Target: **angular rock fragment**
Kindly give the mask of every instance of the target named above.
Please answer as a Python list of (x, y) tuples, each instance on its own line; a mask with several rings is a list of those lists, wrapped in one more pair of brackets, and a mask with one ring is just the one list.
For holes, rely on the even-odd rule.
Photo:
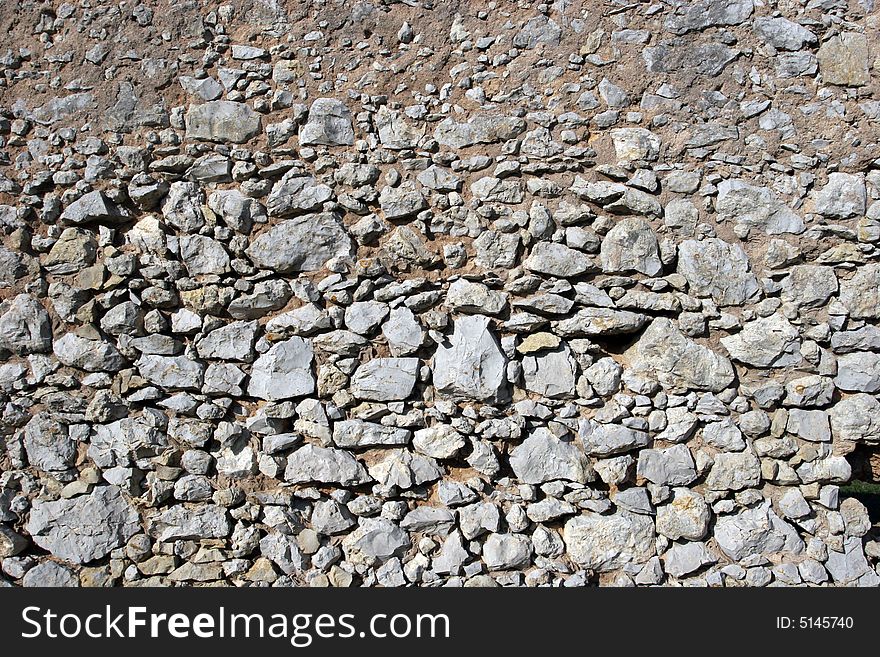
[(351, 114), (345, 104), (334, 98), (317, 98), (310, 107), (307, 121), (301, 128), (299, 132), (299, 142), (301, 146), (312, 145), (326, 145), (330, 146), (347, 145), (352, 145), (354, 141), (354, 132), (352, 126)]
[(26, 528), (36, 544), (60, 559), (77, 564), (84, 564), (101, 558), (121, 545), (141, 529), (138, 514), (116, 486), (98, 486), (90, 494), (54, 501), (36, 500), (31, 508)]
[(457, 318), (448, 346), (440, 345), (435, 354), (433, 364), (433, 382), (438, 392), (451, 397), (478, 400), (488, 400), (497, 398), (502, 392), (505, 380), (506, 359), (498, 344), (497, 340), (491, 331), (489, 317), (474, 315)]
[(733, 382), (735, 374), (732, 365), (727, 359), (708, 348), (688, 339), (678, 331), (670, 320), (659, 318), (654, 320), (642, 334), (634, 345), (625, 352), (625, 356), (631, 364), (634, 370), (656, 378), (662, 385), (677, 388), (704, 390), (716, 392), (722, 390)]
[(350, 256), (352, 251), (351, 241), (341, 224), (337, 216), (331, 213), (320, 213), (303, 215), (297, 218), (284, 221), (253, 239), (246, 252), (256, 266), (282, 274), (303, 271), (314, 271), (320, 269), (330, 258)]
[(186, 115), (186, 131), (189, 138), (221, 142), (244, 143), (260, 132), (261, 128), (260, 116), (244, 103), (218, 100), (197, 105), (191, 105)]

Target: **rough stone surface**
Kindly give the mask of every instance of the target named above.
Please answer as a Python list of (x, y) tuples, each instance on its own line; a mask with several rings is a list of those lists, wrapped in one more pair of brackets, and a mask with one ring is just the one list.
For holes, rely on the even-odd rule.
[(879, 586), (880, 547), (873, 511), (853, 497), (851, 483), (880, 483), (880, 179), (877, 3), (873, 0), (634, 2), (346, 2), (342, 0), (182, 2), (166, 12), (156, 2), (5, 2), (0, 17), (7, 36), (0, 63), (0, 586), (279, 587)]
[(51, 501), (35, 501), (28, 520), (27, 530), (37, 545), (59, 558), (77, 564), (87, 563), (103, 557), (112, 550), (120, 546), (139, 530), (138, 514), (116, 486), (99, 486), (89, 494), (65, 500)]

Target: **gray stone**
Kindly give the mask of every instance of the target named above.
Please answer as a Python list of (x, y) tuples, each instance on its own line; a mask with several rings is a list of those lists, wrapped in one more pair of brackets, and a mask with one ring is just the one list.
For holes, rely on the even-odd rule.
[(186, 128), (186, 136), (191, 139), (196, 139), (220, 142), (244, 143), (259, 134), (261, 130), (260, 115), (244, 103), (229, 101), (214, 101), (196, 105), (190, 105), (185, 118)]
[(759, 290), (757, 279), (750, 269), (750, 263), (744, 250), (738, 245), (731, 244), (717, 238), (709, 238), (700, 241), (688, 240), (681, 242), (678, 247), (678, 260), (677, 271), (687, 279), (691, 293), (701, 297), (710, 297), (720, 306), (740, 305), (753, 298)]
[(407, 181), (396, 187), (383, 187), (379, 196), (380, 207), (385, 218), (389, 220), (401, 219), (416, 214), (427, 207), (427, 203), (421, 192), (412, 181)]
[(835, 439), (839, 441), (875, 443), (880, 441), (880, 402), (873, 396), (862, 393), (856, 393), (839, 401), (829, 409), (829, 415), (831, 430)]
[(510, 452), (510, 465), (519, 480), (525, 483), (538, 484), (561, 479), (583, 483), (593, 480), (594, 475), (586, 454), (574, 443), (561, 440), (542, 427), (538, 427), (522, 443)]
[(85, 194), (67, 206), (61, 216), (61, 222), (68, 224), (80, 225), (87, 223), (96, 223), (105, 222), (116, 223), (124, 218), (118, 207), (113, 203), (100, 191), (93, 191)]
[(68, 588), (73, 587), (79, 587), (80, 583), (76, 573), (69, 568), (53, 561), (44, 561), (29, 569), (22, 579), (21, 586), (26, 587), (55, 588), (60, 587)]
[(779, 499), (778, 508), (786, 518), (796, 520), (808, 516), (811, 511), (810, 506), (799, 489), (790, 489)]
[(703, 43), (674, 45), (661, 43), (657, 46), (644, 48), (641, 53), (648, 72), (655, 73), (677, 73), (683, 71), (692, 72), (700, 76), (711, 77), (717, 76), (740, 54), (737, 49), (729, 48), (719, 43)]
[(813, 442), (830, 442), (832, 438), (829, 422), (829, 417), (825, 411), (818, 410), (790, 409), (787, 424), (787, 431), (805, 440)]
[(398, 357), (405, 356), (415, 352), (420, 348), (424, 338), (424, 333), (421, 326), (412, 311), (404, 306), (391, 311), (386, 322), (382, 326), (382, 333), (386, 340), (393, 356)]
[(469, 313), (484, 313), (490, 315), (498, 315), (507, 305), (507, 294), (491, 290), (483, 284), (461, 278), (455, 281), (449, 286), (445, 302), (448, 307), (454, 311)]
[(674, 486), (684, 486), (693, 482), (697, 477), (694, 461), (690, 451), (686, 446), (678, 444), (668, 448), (642, 450), (639, 454), (637, 468), (637, 475), (657, 485)]
[(465, 437), (450, 425), (442, 424), (414, 431), (413, 442), (413, 447), (417, 452), (436, 459), (447, 459), (455, 457), (466, 445)]
[(305, 215), (284, 221), (262, 233), (251, 242), (246, 252), (257, 267), (283, 274), (302, 271), (315, 271), (321, 269), (330, 258), (339, 257), (349, 257), (352, 253), (352, 244), (337, 215), (333, 213), (306, 214)]
[(433, 369), (433, 379), (434, 385), (440, 394), (458, 399), (489, 400), (498, 398), (504, 388), (506, 368), (506, 359), (497, 341), (490, 328), (490, 318), (480, 315), (459, 317), (455, 322), (448, 346), (440, 344), (434, 356)]
[(736, 179), (723, 181), (718, 184), (718, 195), (716, 203), (716, 210), (720, 220), (731, 221), (744, 226), (759, 228), (769, 235), (788, 233), (801, 234), (805, 228), (804, 221), (768, 188), (753, 186), (743, 180)]
[(41, 304), (35, 299), (26, 294), (16, 295), (12, 300), (0, 303), (0, 350), (8, 350), (18, 355), (24, 355), (48, 352), (52, 345), (52, 329), (51, 320), (48, 314)]
[(636, 271), (651, 276), (659, 274), (662, 270), (657, 239), (650, 225), (642, 219), (634, 218), (626, 218), (619, 221), (606, 235), (601, 244), (601, 261), (603, 271), (608, 273)]
[(860, 267), (850, 279), (842, 281), (840, 285), (840, 301), (846, 308), (853, 319), (873, 319), (880, 318), (880, 263), (870, 263)]
[(539, 44), (558, 45), (560, 42), (562, 31), (558, 24), (551, 19), (545, 16), (537, 16), (530, 19), (525, 23), (520, 31), (514, 36), (513, 41), (515, 47), (527, 49), (535, 49)]
[(201, 235), (187, 235), (180, 238), (180, 254), (191, 276), (210, 275), (220, 275), (228, 272), (230, 268), (230, 257), (220, 241)]
[(226, 509), (217, 505), (207, 504), (193, 506), (189, 508), (182, 505), (172, 506), (153, 519), (150, 530), (160, 541), (165, 541), (224, 538), (228, 536), (232, 527)]
[(703, 543), (673, 544), (663, 556), (664, 570), (674, 577), (684, 577), (715, 561), (711, 556)]
[(595, 456), (608, 456), (625, 452), (646, 446), (650, 440), (649, 433), (617, 424), (604, 424), (591, 420), (582, 419), (579, 423), (578, 434), (586, 452)]
[(32, 506), (26, 528), (35, 543), (58, 558), (77, 564), (87, 563), (103, 557), (121, 545), (141, 529), (138, 514), (115, 486), (99, 486), (86, 495), (54, 501), (35, 500)]
[(301, 447), (289, 455), (284, 474), (284, 480), (293, 484), (312, 482), (327, 484), (340, 484), (344, 486), (355, 486), (369, 482), (370, 478), (362, 464), (356, 460), (354, 456), (346, 451), (330, 448), (325, 448), (308, 444)]
[(77, 443), (69, 434), (68, 427), (52, 417), (49, 413), (41, 412), (33, 416), (24, 427), (22, 441), (30, 464), (46, 472), (59, 471), (64, 471), (74, 464), (77, 452)]
[(753, 31), (761, 40), (779, 50), (798, 51), (806, 44), (813, 44), (817, 42), (817, 36), (811, 31), (797, 23), (782, 17), (763, 17), (756, 17), (753, 26)]
[(655, 554), (655, 533), (653, 520), (648, 516), (635, 514), (625, 511), (619, 511), (610, 515), (601, 515), (590, 511), (569, 519), (564, 526), (563, 537), (568, 553), (578, 565), (599, 572), (610, 572), (632, 563), (639, 564), (645, 562)]
[(383, 518), (362, 518), (359, 527), (343, 539), (341, 546), (348, 562), (355, 564), (373, 565), (384, 562), (394, 557), (399, 557), (404, 555), (411, 545), (410, 539), (406, 532), (390, 520)]
[(595, 271), (595, 267), (589, 257), (585, 254), (570, 248), (564, 245), (553, 242), (539, 242), (533, 246), (530, 254), (523, 262), (523, 267), (531, 271), (550, 276), (557, 276), (561, 278), (569, 278), (581, 275), (589, 271)]
[(252, 367), (247, 392), (251, 396), (270, 401), (274, 401), (309, 395), (315, 391), (316, 380), (312, 371), (313, 349), (310, 341), (299, 337), (294, 337), (275, 344), (255, 361)]
[(81, 337), (73, 333), (67, 333), (62, 337), (54, 341), (53, 352), (57, 359), (65, 365), (92, 372), (108, 371), (113, 372), (120, 370), (125, 366), (125, 360), (112, 343), (99, 340), (92, 340)]
[(711, 26), (731, 26), (738, 25), (744, 22), (753, 14), (753, 0), (700, 0), (682, 6), (664, 21), (664, 29), (677, 35), (682, 35), (692, 31), (702, 30)]
[(520, 534), (499, 534), (493, 533), (488, 537), (483, 546), (483, 560), (489, 570), (499, 570), (523, 567), (529, 564), (532, 552), (532, 544), (528, 537)]
[(784, 279), (781, 297), (784, 301), (805, 308), (816, 308), (824, 306), (830, 297), (838, 291), (838, 282), (833, 268), (819, 265), (794, 265), (789, 270), (789, 276)]
[(389, 309), (387, 304), (375, 301), (362, 301), (354, 303), (345, 309), (345, 324), (348, 329), (356, 333), (363, 335), (368, 335), (376, 328), (389, 313)]
[(618, 160), (630, 161), (637, 160), (654, 161), (658, 159), (661, 145), (660, 137), (645, 128), (615, 128), (610, 131), (611, 136)]
[(459, 149), (478, 144), (488, 144), (511, 139), (525, 131), (526, 123), (522, 118), (497, 116), (478, 115), (471, 118), (466, 122), (460, 124), (450, 117), (439, 122), (434, 132), (434, 137), (441, 145), (454, 149)]
[(205, 223), (204, 215), (201, 208), (202, 204), (201, 198), (202, 192), (196, 183), (184, 181), (176, 181), (171, 184), (168, 193), (162, 203), (161, 208), (163, 216), (168, 224), (186, 233), (192, 233), (198, 231)]
[(704, 428), (702, 434), (704, 442), (717, 449), (724, 451), (742, 451), (746, 446), (742, 433), (734, 421), (730, 418), (726, 418), (719, 421), (707, 423)]
[(205, 369), (205, 365), (186, 356), (168, 356), (143, 354), (135, 364), (141, 376), (152, 384), (168, 389), (193, 390), (199, 390), (202, 385)]
[(758, 486), (761, 481), (761, 463), (757, 456), (750, 452), (726, 452), (715, 455), (713, 465), (706, 479), (706, 484), (709, 489), (716, 490), (739, 490)]
[[(474, 261), (479, 267), (486, 269), (506, 269), (515, 266), (520, 240), (519, 235), (513, 233), (509, 234), (492, 231), (484, 231), (472, 242), (476, 253)], [(547, 257), (552, 256), (548, 252)], [(543, 241), (538, 244), (545, 244)]]
[(745, 324), (739, 333), (720, 339), (733, 360), (757, 367), (784, 367), (798, 364), (802, 360), (798, 330), (780, 312), (767, 317), (760, 317)]
[(197, 344), (198, 357), (211, 359), (240, 361), (247, 362), (253, 358), (253, 347), (258, 328), (257, 322), (246, 322), (240, 321), (230, 323), (212, 331), (199, 340)]
[(687, 338), (677, 330), (670, 319), (658, 318), (653, 320), (635, 344), (626, 351), (624, 355), (635, 371), (656, 378), (663, 386), (719, 392), (732, 383), (734, 379), (733, 366), (727, 359), (711, 350)]
[(419, 129), (406, 122), (400, 114), (384, 106), (374, 115), (374, 121), (381, 145), (393, 150), (399, 150), (415, 148), (424, 133), (424, 128)]
[(853, 352), (837, 357), (837, 375), (834, 379), (835, 385), (842, 390), (852, 392), (874, 393), (880, 391), (880, 355), (873, 352)]
[(829, 174), (827, 184), (816, 192), (813, 199), (816, 213), (835, 219), (844, 219), (865, 214), (867, 198), (864, 178), (860, 175), (834, 172)]
[(553, 351), (548, 351), (536, 356), (525, 356), (522, 361), (524, 383), (525, 389), (548, 398), (558, 398), (571, 397), (575, 395), (575, 386), (576, 364), (567, 347), (563, 346)]
[(700, 541), (707, 535), (711, 516), (711, 512), (703, 497), (698, 493), (686, 488), (675, 488), (673, 492), (673, 499), (666, 504), (659, 506), (656, 513), (656, 527), (657, 533), (672, 540), (685, 539), (691, 541)]
[(648, 321), (648, 316), (640, 313), (608, 308), (589, 308), (581, 308), (574, 316), (554, 323), (555, 332), (565, 337), (582, 336), (609, 336), (629, 334), (639, 331)]
[(441, 192), (454, 192), (460, 189), (462, 182), (461, 178), (446, 169), (433, 164), (418, 174), (417, 179), (422, 186)]
[(722, 516), (716, 520), (713, 534), (718, 546), (724, 554), (734, 561), (739, 561), (753, 555), (765, 556), (777, 553), (801, 554), (805, 546), (795, 529), (779, 517), (771, 508), (769, 501), (758, 506), (740, 511), (737, 515)]
[(368, 361), (359, 367), (352, 377), (350, 387), (351, 392), (356, 398), (373, 401), (385, 401), (404, 400), (411, 395), (415, 386), (420, 365), (419, 358), (376, 358)]
[(351, 115), (345, 104), (334, 98), (316, 98), (310, 107), (307, 121), (300, 129), (298, 138), (301, 146), (314, 145), (327, 145), (331, 146), (344, 145), (351, 146), (354, 142), (354, 134)]

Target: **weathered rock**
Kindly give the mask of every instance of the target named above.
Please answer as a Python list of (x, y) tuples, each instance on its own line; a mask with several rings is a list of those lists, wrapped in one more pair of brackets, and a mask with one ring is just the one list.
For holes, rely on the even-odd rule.
[(33, 416), (24, 427), (22, 441), (30, 464), (46, 472), (59, 471), (64, 471), (74, 464), (77, 451), (77, 444), (69, 435), (68, 427), (55, 419), (48, 413), (42, 412)]
[(692, 541), (702, 540), (707, 534), (711, 517), (711, 513), (707, 504), (700, 494), (685, 488), (675, 488), (673, 498), (669, 503), (659, 506), (657, 510), (656, 525), (657, 533), (672, 540), (686, 539)]
[(835, 172), (829, 174), (827, 184), (816, 192), (814, 199), (815, 211), (824, 216), (839, 219), (846, 219), (850, 217), (864, 215), (866, 207), (866, 192), (864, 180), (861, 176), (845, 173)]
[(312, 145), (327, 145), (331, 146), (344, 145), (352, 145), (354, 141), (354, 134), (350, 112), (344, 103), (336, 99), (330, 98), (317, 98), (310, 107), (307, 121), (301, 128), (299, 132), (299, 142), (301, 146)]
[(797, 23), (782, 17), (763, 17), (755, 17), (753, 25), (753, 30), (760, 39), (773, 47), (781, 50), (796, 51), (801, 50), (805, 44), (814, 44), (817, 40), (816, 34)]
[(873, 396), (862, 393), (857, 393), (841, 400), (829, 409), (830, 425), (834, 438), (841, 441), (875, 443), (880, 441), (880, 402)]
[(413, 393), (420, 365), (418, 358), (379, 358), (367, 361), (356, 370), (351, 380), (351, 392), (356, 398), (374, 401), (389, 401), (406, 399)]
[(798, 234), (804, 231), (805, 227), (804, 221), (770, 190), (765, 187), (753, 186), (742, 180), (723, 180), (718, 186), (718, 197), (716, 203), (716, 210), (720, 219), (726, 221), (732, 221), (747, 227), (754, 227), (762, 230), (769, 235), (789, 233)]
[(639, 564), (645, 562), (655, 554), (654, 541), (655, 537), (654, 522), (650, 517), (625, 511), (620, 511), (611, 515), (600, 515), (589, 511), (567, 521), (562, 535), (568, 552), (578, 565), (600, 572), (610, 572), (631, 563)]
[(619, 221), (608, 233), (602, 241), (601, 252), (602, 270), (609, 273), (636, 271), (651, 276), (656, 275), (662, 271), (662, 264), (660, 260), (657, 239), (649, 224), (644, 220), (636, 218), (627, 218)]
[(783, 315), (778, 313), (767, 317), (761, 317), (745, 324), (742, 331), (734, 335), (722, 338), (721, 342), (734, 360), (757, 367), (785, 367), (801, 362), (799, 335), (797, 328), (788, 322)]
[(87, 563), (102, 558), (112, 550), (122, 545), (140, 529), (138, 515), (116, 486), (98, 486), (90, 494), (56, 501), (46, 501), (36, 500), (32, 506), (26, 528), (35, 543), (58, 558), (77, 564)]
[(615, 424), (604, 424), (591, 420), (580, 420), (578, 434), (587, 453), (598, 456), (608, 456), (625, 452), (646, 446), (650, 440), (650, 436), (646, 432)]
[(143, 354), (135, 364), (142, 377), (151, 383), (166, 389), (199, 390), (203, 381), (205, 369), (205, 365), (200, 362), (184, 356), (166, 356), (150, 354)]
[(360, 521), (359, 527), (343, 539), (342, 548), (349, 562), (370, 565), (384, 562), (393, 557), (402, 556), (409, 548), (411, 543), (407, 533), (391, 521), (383, 518), (365, 518)]
[(286, 482), (297, 483), (315, 482), (320, 483), (337, 483), (345, 486), (358, 485), (368, 482), (370, 478), (363, 466), (349, 453), (341, 450), (320, 447), (312, 445), (305, 445), (288, 456), (284, 478)]
[(574, 443), (562, 441), (543, 428), (538, 428), (522, 443), (511, 451), (510, 464), (517, 478), (525, 483), (538, 484), (559, 479), (581, 483), (586, 483), (594, 478), (592, 469), (585, 453)]
[(870, 77), (868, 68), (869, 56), (868, 40), (865, 35), (852, 32), (843, 32), (823, 42), (817, 54), (820, 72), (825, 83), (844, 86), (861, 86), (869, 83)]
[(716, 521), (713, 535), (721, 551), (730, 558), (736, 561), (742, 560), (752, 555), (766, 555), (778, 553), (800, 554), (804, 549), (804, 544), (793, 527), (777, 516), (768, 503), (744, 510), (737, 514), (719, 517)]
[(741, 247), (715, 238), (709, 238), (700, 241), (686, 240), (679, 244), (677, 271), (687, 279), (692, 294), (703, 297), (709, 296), (720, 306), (740, 305), (753, 298), (759, 290), (757, 279), (751, 271), (748, 257)]
[(433, 368), (433, 382), (438, 392), (449, 397), (478, 400), (489, 400), (498, 398), (503, 392), (505, 380), (506, 359), (498, 344), (497, 340), (491, 331), (489, 318), (479, 315), (459, 317), (455, 322), (454, 329), (450, 337), (448, 346), (440, 345), (434, 355)]
[(53, 353), (59, 361), (65, 365), (92, 372), (109, 371), (117, 371), (125, 367), (125, 360), (113, 344), (105, 341), (87, 339), (72, 333), (68, 333), (53, 342)]
[(713, 490), (739, 490), (759, 485), (761, 480), (761, 469), (760, 460), (752, 452), (746, 451), (744, 452), (726, 452), (715, 455), (713, 466), (706, 479), (706, 485)]
[(731, 384), (734, 379), (733, 367), (727, 359), (708, 348), (690, 340), (680, 333), (669, 319), (659, 318), (654, 320), (642, 334), (636, 343), (625, 352), (625, 356), (631, 364), (634, 370), (656, 378), (664, 386), (675, 388), (687, 388), (717, 392)]
[(840, 285), (840, 301), (848, 310), (851, 317), (855, 319), (875, 319), (880, 317), (880, 264), (871, 263), (862, 267), (850, 278), (842, 281)]
[(246, 252), (257, 267), (274, 271), (281, 274), (302, 271), (314, 271), (320, 269), (330, 258), (351, 256), (352, 250), (351, 241), (336, 215), (332, 213), (306, 214), (297, 218), (284, 221), (253, 239)]
[(39, 302), (26, 294), (19, 294), (10, 301), (0, 303), (0, 351), (7, 350), (19, 355), (26, 355), (34, 353), (41, 353), (49, 351), (52, 345), (52, 327), (49, 315)]
[(312, 371), (313, 353), (312, 345), (307, 339), (293, 337), (285, 341), (275, 344), (255, 361), (252, 367), (247, 390), (249, 395), (262, 399), (273, 401), (309, 395), (315, 391), (316, 380)]
[(191, 105), (186, 115), (186, 133), (188, 138), (222, 142), (244, 143), (260, 132), (261, 128), (260, 116), (244, 103), (229, 101), (214, 101), (196, 105)]
[(664, 449), (650, 449), (642, 450), (639, 455), (637, 470), (638, 475), (657, 485), (680, 486), (691, 484), (697, 477), (693, 457), (689, 449), (684, 445), (675, 445)]

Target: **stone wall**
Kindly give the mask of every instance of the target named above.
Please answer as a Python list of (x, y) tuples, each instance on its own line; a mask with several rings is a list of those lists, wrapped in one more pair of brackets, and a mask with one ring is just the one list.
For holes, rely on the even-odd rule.
[(1, 584), (117, 586), (167, 585), (302, 586), (877, 585), (880, 550), (866, 507), (840, 487), (865, 476), (880, 435), (880, 97), (880, 15), (871, 0), (653, 2), (264, 2), (94, 2), (5, 3), (0, 28), (9, 35), (0, 57), (0, 556)]

